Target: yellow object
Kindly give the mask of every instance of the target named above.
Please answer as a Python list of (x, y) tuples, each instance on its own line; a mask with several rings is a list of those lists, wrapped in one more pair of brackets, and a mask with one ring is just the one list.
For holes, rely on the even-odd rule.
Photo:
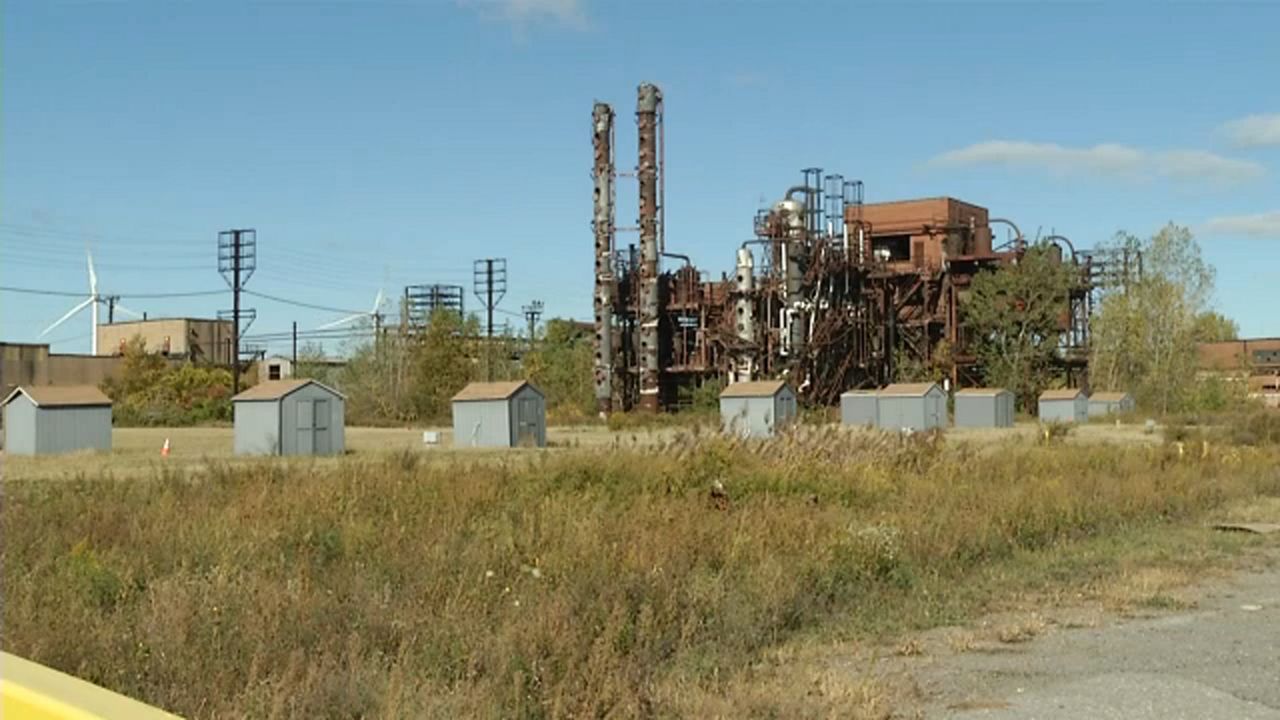
[(182, 720), (177, 716), (166, 712), (72, 676), (7, 653), (0, 652), (0, 717), (4, 720)]

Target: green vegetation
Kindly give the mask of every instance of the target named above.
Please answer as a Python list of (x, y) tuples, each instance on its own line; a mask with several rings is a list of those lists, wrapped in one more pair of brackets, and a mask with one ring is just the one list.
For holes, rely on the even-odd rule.
[(564, 422), (591, 420), (595, 413), (595, 404), (593, 378), (593, 349), (590, 334), (579, 324), (569, 320), (553, 319), (547, 322), (544, 336), (537, 341), (533, 349), (523, 357), (523, 374), (546, 394), (551, 418)]
[[(1093, 356), (1091, 360), (1091, 376), (1096, 389), (1130, 389), (1140, 406), (1162, 414), (1204, 410), (1221, 410), (1244, 398), (1242, 384), (1226, 384), (1217, 378), (1198, 379), (1196, 343), (1234, 338), (1237, 330), (1233, 322), (1207, 307), (1213, 291), (1215, 271), (1203, 258), (1198, 244), (1189, 229), (1170, 224), (1146, 241), (1120, 232), (1107, 248), (1133, 259), (1127, 269), (1113, 270), (1116, 282), (1103, 298), (1093, 324)], [(1137, 264), (1137, 257), (1142, 257), (1140, 273)]]
[(573, 450), (476, 456), (405, 452), (355, 456), (337, 462), (265, 461), (233, 465), (211, 460), (183, 471), (159, 466), (152, 477), (118, 480), (101, 472), (56, 482), (7, 479), (1, 560), (5, 649), (192, 717), (272, 717), (850, 716), (866, 708), (847, 696), (812, 692), (813, 680), (769, 683), (765, 668), (776, 649), (809, 637), (887, 639), (901, 632), (958, 622), (1015, 596), (1085, 592), (1136, 555), (1165, 556), (1163, 542), (1232, 503), (1280, 493), (1276, 446), (1225, 447), (1185, 454), (1174, 448), (1007, 443), (994, 452), (929, 436), (903, 438), (828, 427), (765, 442), (737, 442), (692, 432), (656, 449)]
[(188, 364), (173, 365), (160, 355), (147, 353), (142, 337), (135, 337), (126, 343), (123, 354), (124, 362), (120, 375), (103, 383), (103, 390), (113, 401), (113, 423), (119, 426), (183, 426), (231, 419), (232, 376), (228, 369)]
[(1079, 277), (1074, 267), (1059, 260), (1051, 244), (1037, 244), (1030, 247), (1017, 265), (998, 271), (980, 274), (973, 279), (970, 302), (964, 308), (966, 320), (972, 329), (976, 353), (983, 364), (987, 384), (1012, 390), (1025, 408), (1032, 409), (1040, 393), (1056, 382), (1055, 364), (1067, 294)]

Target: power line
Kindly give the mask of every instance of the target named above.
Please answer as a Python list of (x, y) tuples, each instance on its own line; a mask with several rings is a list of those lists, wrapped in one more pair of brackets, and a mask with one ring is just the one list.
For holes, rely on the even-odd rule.
[(85, 297), (88, 293), (83, 291), (77, 292), (70, 292), (24, 288), (5, 286), (0, 286), (0, 291), (25, 294), (70, 297)]
[(352, 314), (364, 314), (368, 311), (338, 308), (292, 300), (260, 292), (245, 290), (241, 290), (245, 294), (285, 304), (304, 308), (329, 312)]

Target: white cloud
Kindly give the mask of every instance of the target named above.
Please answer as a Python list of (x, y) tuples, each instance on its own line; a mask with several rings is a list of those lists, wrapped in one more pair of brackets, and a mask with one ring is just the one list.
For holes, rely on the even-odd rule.
[(522, 32), (532, 25), (541, 22), (546, 22), (577, 30), (586, 30), (589, 24), (584, 7), (584, 0), (459, 0), (460, 5), (476, 8), (485, 16), (503, 20), (510, 23), (518, 32)]
[(1224, 124), (1219, 128), (1219, 132), (1224, 135), (1237, 147), (1280, 146), (1280, 113), (1273, 114), (1257, 114), (1234, 120)]
[(1255, 162), (1224, 157), (1207, 151), (1192, 150), (1163, 151), (1154, 155), (1158, 172), (1172, 178), (1186, 180), (1214, 180), (1224, 182), (1238, 182), (1261, 178), (1265, 173), (1264, 167)]
[(1223, 216), (1212, 218), (1197, 229), (1203, 234), (1212, 234), (1246, 236), (1258, 238), (1275, 238), (1280, 239), (1280, 210), (1256, 214), (1228, 216)]
[(1101, 144), (1090, 147), (1073, 148), (1057, 144), (1023, 141), (993, 140), (974, 144), (938, 155), (929, 162), (937, 167), (965, 167), (991, 165), (1039, 170), (1055, 175), (1070, 175), (1083, 174), (1104, 177), (1139, 179), (1148, 176), (1158, 176), (1178, 180), (1193, 180), (1220, 183), (1233, 183), (1256, 179), (1265, 174), (1264, 167), (1251, 161), (1234, 159), (1199, 150), (1147, 151), (1119, 144)]

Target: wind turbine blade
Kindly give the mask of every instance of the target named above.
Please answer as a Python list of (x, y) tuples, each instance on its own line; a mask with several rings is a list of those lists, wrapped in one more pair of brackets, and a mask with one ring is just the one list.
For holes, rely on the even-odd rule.
[(372, 309), (369, 314), (372, 315), (377, 315), (385, 302), (385, 298), (383, 290), (379, 289), (375, 299), (375, 302)]
[(86, 250), (88, 272), (90, 288), (90, 295), (96, 297), (98, 293), (97, 288), (97, 277), (94, 266), (91, 251)]
[(360, 319), (365, 317), (364, 313), (352, 315), (340, 319), (317, 327), (317, 330), (324, 330), (334, 328)]
[(142, 314), (128, 308), (117, 302), (114, 307), (116, 311), (138, 318), (142, 318), (144, 316)]
[(89, 306), (91, 303), (95, 302), (96, 298), (90, 297), (75, 306), (64, 315), (44, 330), (40, 335), (42, 337), (53, 330), (85, 308)]

